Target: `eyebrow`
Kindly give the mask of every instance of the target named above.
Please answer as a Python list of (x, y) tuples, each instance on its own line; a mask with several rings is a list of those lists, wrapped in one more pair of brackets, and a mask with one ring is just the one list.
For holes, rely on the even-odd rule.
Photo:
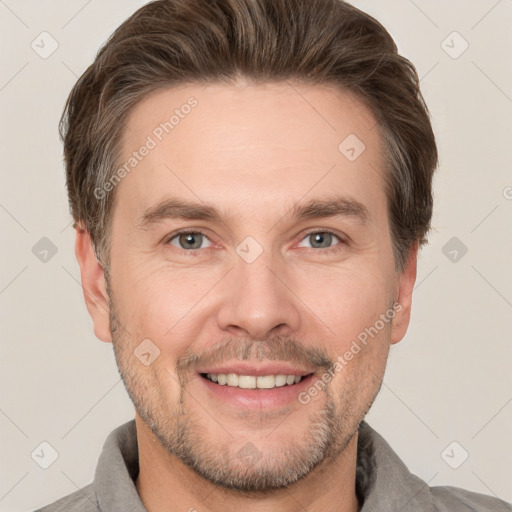
[[(148, 230), (154, 225), (164, 220), (170, 219), (193, 220), (202, 220), (222, 223), (226, 221), (223, 217), (222, 213), (213, 206), (203, 203), (188, 202), (177, 198), (167, 198), (146, 210), (137, 223), (137, 229)], [(364, 225), (368, 224), (370, 217), (368, 208), (362, 203), (349, 197), (340, 196), (320, 199), (313, 199), (305, 203), (296, 203), (285, 216), (290, 216), (297, 221), (304, 220), (333, 217), (343, 217), (352, 218)], [(229, 219), (236, 217), (224, 215)]]

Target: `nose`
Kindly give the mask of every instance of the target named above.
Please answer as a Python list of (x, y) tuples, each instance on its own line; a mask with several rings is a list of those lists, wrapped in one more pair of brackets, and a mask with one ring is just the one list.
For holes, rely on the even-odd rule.
[(255, 262), (248, 263), (241, 258), (236, 258), (233, 270), (228, 274), (227, 279), (223, 281), (222, 293), (220, 298), (221, 306), (218, 312), (218, 324), (219, 328), (232, 334), (262, 340), (271, 334), (284, 334), (298, 331), (300, 327), (300, 301), (294, 292), (285, 263), (278, 262), (264, 251)]

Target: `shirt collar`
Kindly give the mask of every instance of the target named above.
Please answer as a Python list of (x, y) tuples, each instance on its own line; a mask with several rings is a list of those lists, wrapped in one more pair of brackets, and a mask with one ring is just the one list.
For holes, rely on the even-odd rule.
[(134, 419), (113, 430), (107, 438), (97, 464), (93, 485), (98, 501), (101, 510), (111, 512), (147, 512), (141, 501), (135, 486), (135, 481), (139, 473), (138, 448), (135, 420)]
[(358, 491), (364, 495), (364, 504), (359, 512), (433, 512), (434, 510), (430, 488), (424, 481), (411, 473), (386, 441), (363, 420), (359, 428), (357, 474), (356, 478)]

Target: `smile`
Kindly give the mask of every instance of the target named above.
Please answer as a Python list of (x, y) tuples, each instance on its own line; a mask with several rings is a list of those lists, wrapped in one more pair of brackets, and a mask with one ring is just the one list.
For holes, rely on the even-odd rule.
[(236, 387), (244, 389), (271, 389), (277, 387), (290, 386), (298, 383), (307, 376), (297, 375), (286, 375), (282, 374), (272, 375), (260, 375), (256, 376), (252, 375), (244, 375), (232, 373), (223, 374), (223, 373), (216, 374), (210, 373), (201, 373), (201, 376), (211, 381), (220, 385), (224, 385), (230, 387)]

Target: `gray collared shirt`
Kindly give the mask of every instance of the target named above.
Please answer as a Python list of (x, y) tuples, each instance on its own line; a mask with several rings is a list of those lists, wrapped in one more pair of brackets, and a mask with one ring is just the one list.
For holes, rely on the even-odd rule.
[[(360, 500), (364, 502), (360, 512), (512, 512), (512, 505), (496, 498), (474, 493), (453, 487), (430, 487), (419, 478), (411, 474), (386, 441), (364, 421), (359, 428), (358, 452), (357, 489)], [(139, 470), (135, 420), (131, 420), (117, 428), (107, 436), (96, 470), (93, 483), (59, 500), (36, 511), (37, 512), (147, 512), (141, 501), (136, 489), (135, 483)]]

